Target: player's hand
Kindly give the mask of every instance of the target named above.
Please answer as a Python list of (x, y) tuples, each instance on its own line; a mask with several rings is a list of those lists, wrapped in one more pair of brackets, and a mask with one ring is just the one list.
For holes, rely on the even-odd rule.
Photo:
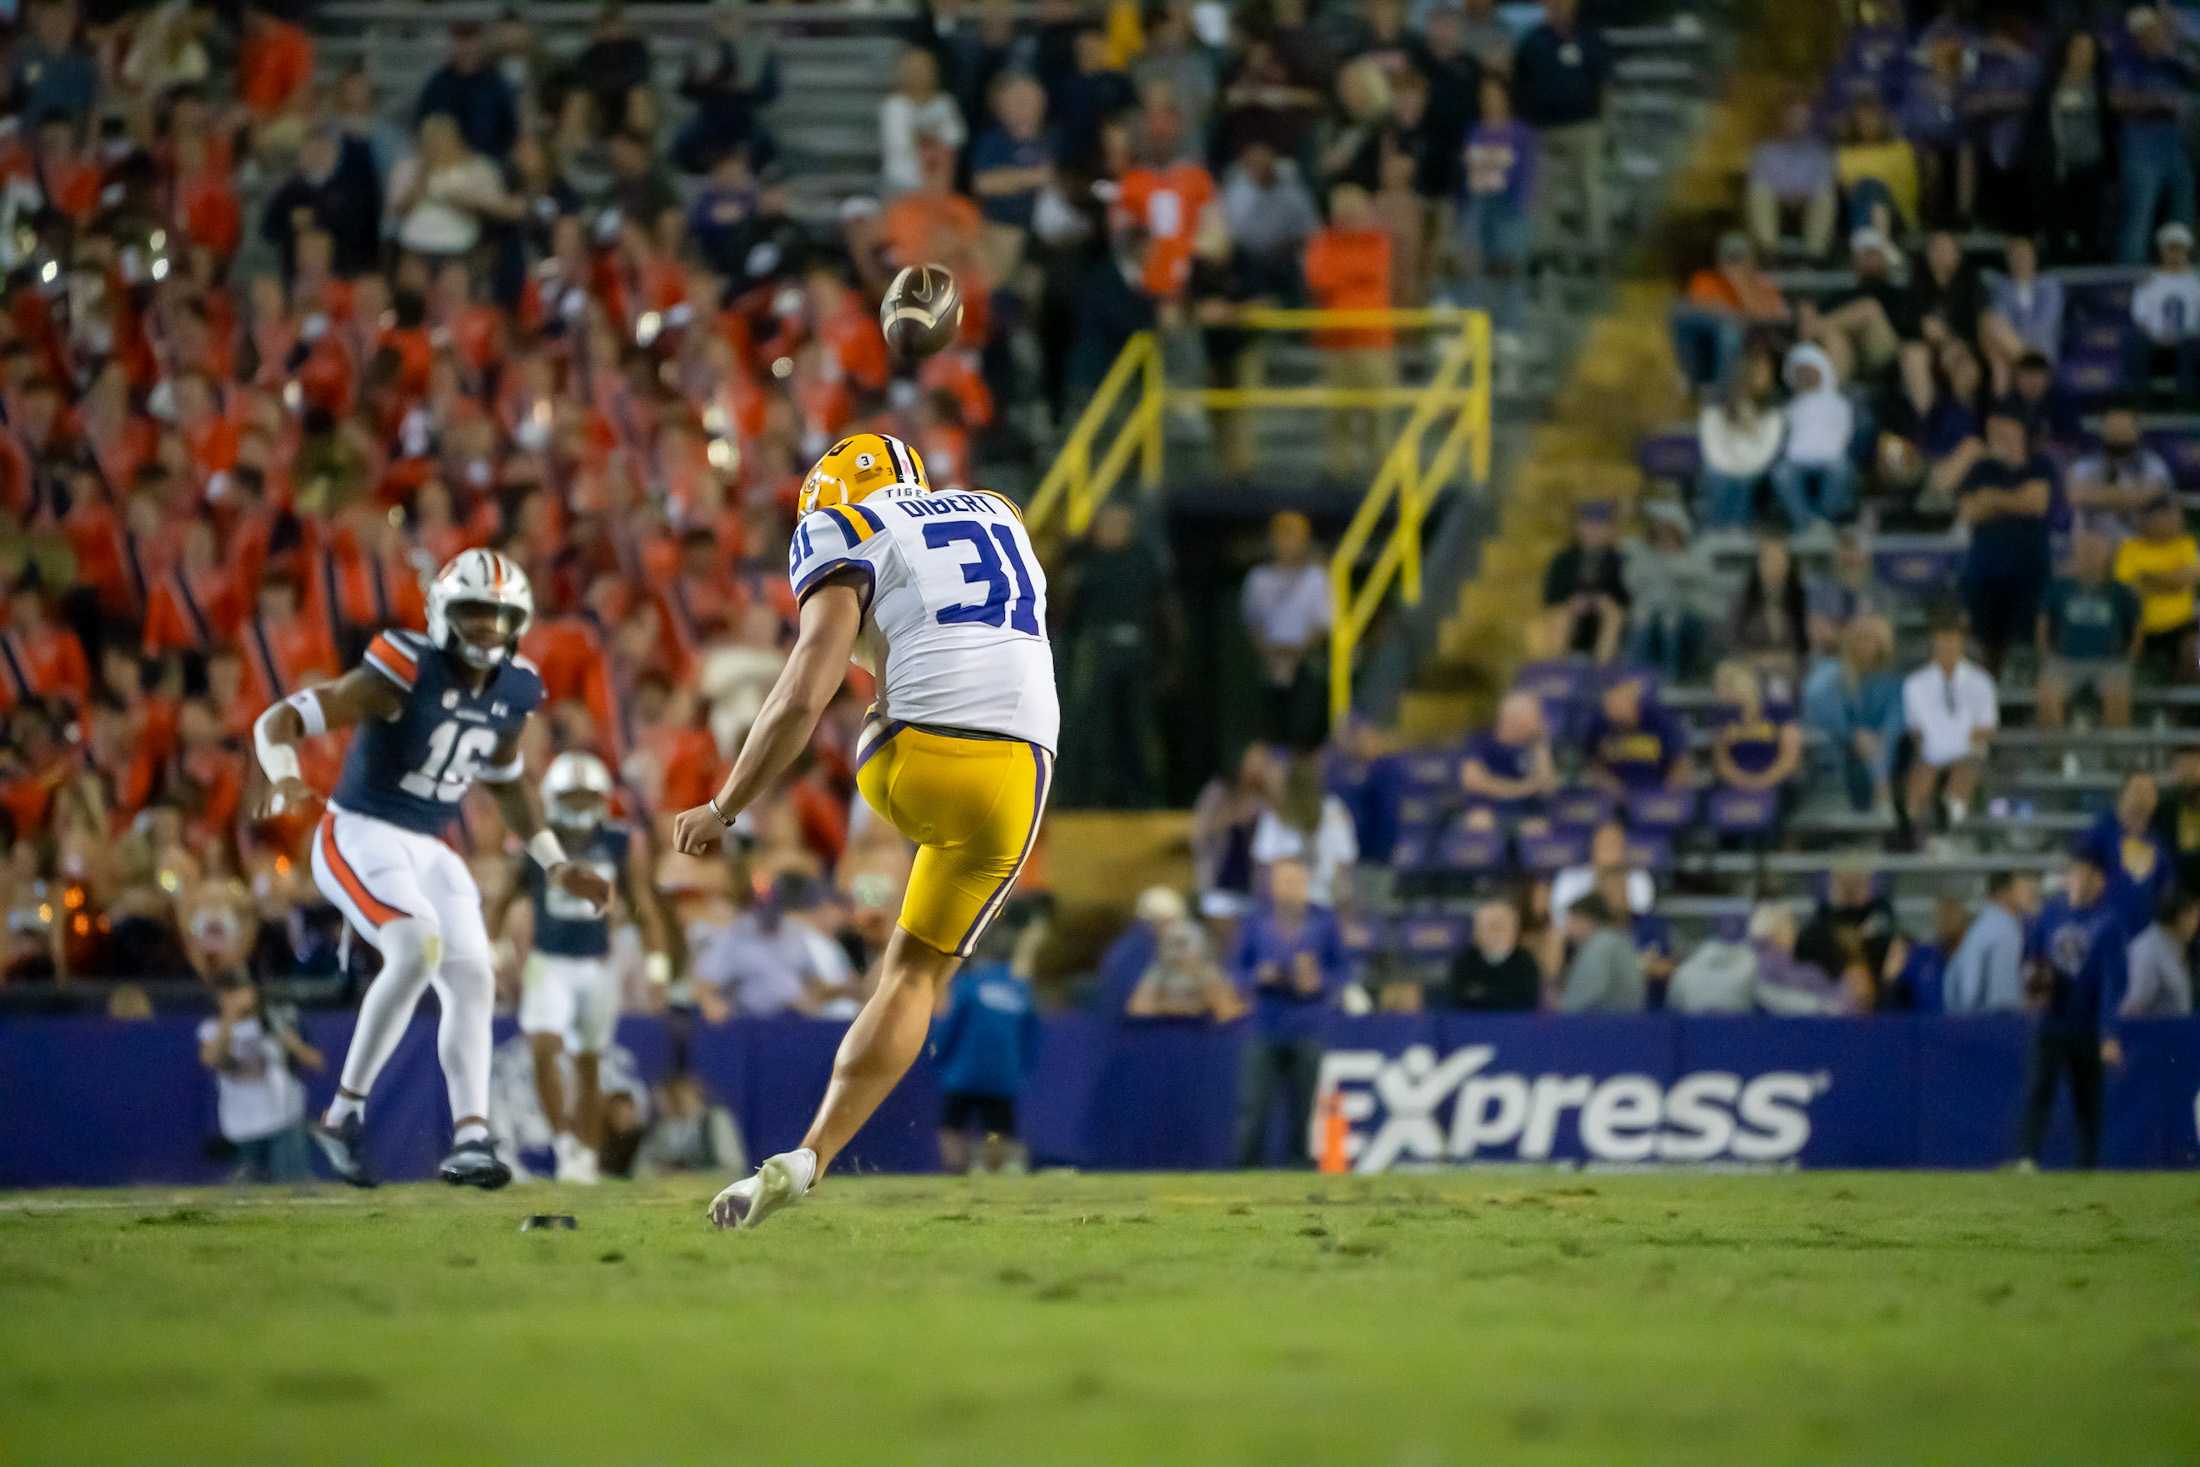
[(567, 894), (587, 903), (599, 913), (608, 906), (612, 892), (610, 881), (598, 871), (582, 863), (569, 860), (558, 864), (548, 872), (549, 881)]
[(706, 853), (723, 838), (728, 828), (713, 807), (707, 802), (683, 811), (676, 817), (674, 825), (674, 844), (677, 851), (683, 854), (698, 855)]
[(320, 801), (322, 797), (311, 785), (301, 778), (287, 778), (264, 786), (255, 799), (253, 813), (255, 819), (266, 819), (284, 813), (293, 813)]

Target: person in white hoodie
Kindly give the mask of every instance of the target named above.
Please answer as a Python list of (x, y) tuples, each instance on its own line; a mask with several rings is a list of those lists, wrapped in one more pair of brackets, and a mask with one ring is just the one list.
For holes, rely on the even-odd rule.
[(1783, 378), (1792, 395), (1785, 411), (1786, 436), (1779, 460), (1772, 467), (1772, 486), (1795, 531), (1850, 515), (1855, 501), (1855, 467), (1848, 453), (1855, 428), (1855, 410), (1841, 388), (1829, 356), (1817, 345), (1803, 343), (1791, 348), (1784, 361)]

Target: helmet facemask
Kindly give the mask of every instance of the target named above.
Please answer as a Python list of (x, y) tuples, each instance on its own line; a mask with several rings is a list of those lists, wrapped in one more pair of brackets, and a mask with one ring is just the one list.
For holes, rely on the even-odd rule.
[(515, 649), (524, 618), (518, 607), (482, 600), (453, 600), (448, 609), (445, 647), (470, 666), (484, 670), (493, 669), (504, 661)]

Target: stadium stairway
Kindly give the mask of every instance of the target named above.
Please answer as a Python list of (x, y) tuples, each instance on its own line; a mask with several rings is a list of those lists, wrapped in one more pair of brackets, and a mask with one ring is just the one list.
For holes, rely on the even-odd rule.
[(1631, 236), (1644, 245), (1621, 259), (1622, 275), (1602, 312), (1582, 330), (1566, 376), (1533, 426), (1513, 430), (1514, 453), (1500, 452), (1492, 526), (1452, 598), (1441, 603), (1441, 619), (1399, 704), (1397, 724), (1405, 743), (1451, 741), (1476, 718), (1485, 718), (1529, 647), (1544, 566), (1568, 535), (1574, 506), (1586, 501), (1629, 501), (1642, 483), (1636, 454), (1643, 435), (1683, 414), (1687, 400), (1672, 357), (1668, 320), (1682, 266), (1735, 214), (1748, 153), (1789, 87), (1788, 76), (1807, 73), (1821, 51), (1830, 51), (1832, 32), (1795, 22), (1786, 7), (1761, 3), (1732, 6), (1725, 87), (1691, 137), (1684, 159), (1676, 159), (1657, 216), (1640, 220)]

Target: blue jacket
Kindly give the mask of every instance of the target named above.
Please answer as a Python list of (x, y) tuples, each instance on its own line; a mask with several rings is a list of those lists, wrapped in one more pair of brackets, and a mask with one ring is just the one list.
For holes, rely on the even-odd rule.
[[(2159, 904), (2175, 879), (2174, 863), (2167, 848), (2150, 828), (2128, 838), (2114, 809), (2101, 813), (2088, 832), (2088, 840), (2110, 878), (2107, 899), (2115, 908), (2128, 936), (2135, 937), (2154, 921)], [(2152, 848), (2152, 861), (2144, 875), (2135, 874), (2128, 864), (2127, 839)]]
[(1040, 1028), (1030, 986), (1001, 962), (966, 965), (951, 982), (949, 1007), (934, 1026), (933, 1042), (941, 1089), (946, 1094), (1014, 1098), (1036, 1062)]
[[(1294, 1039), (1309, 1036), (1349, 976), (1336, 918), (1323, 908), (1309, 907), (1297, 924), (1286, 927), (1269, 907), (1252, 914), (1242, 924), (1230, 966), (1231, 976), (1253, 1001), (1256, 1028), (1265, 1039)], [(1320, 992), (1305, 996), (1292, 984), (1292, 972), (1301, 953), (1312, 955), (1321, 979)]]
[(2097, 1033), (2124, 986), (2127, 939), (2113, 901), (2106, 898), (2082, 909), (2074, 906), (2067, 895), (2059, 894), (2047, 902), (2033, 926), (2028, 955), (2040, 963), (2049, 981), (2048, 1001), (2042, 1016), (2043, 1028)]

